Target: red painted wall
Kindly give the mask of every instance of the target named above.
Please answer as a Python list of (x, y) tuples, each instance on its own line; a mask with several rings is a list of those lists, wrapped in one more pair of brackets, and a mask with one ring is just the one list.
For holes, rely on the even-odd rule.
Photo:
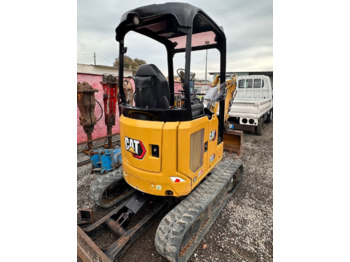
[[(77, 82), (86, 82), (90, 84), (93, 88), (99, 90), (99, 91), (95, 93), (95, 99), (100, 103), (103, 109), (103, 90), (100, 81), (102, 81), (102, 75), (83, 74), (79, 73), (77, 75)], [(107, 131), (104, 118), (104, 114), (101, 119), (96, 123), (92, 136), (93, 139), (105, 136), (107, 135)], [(80, 119), (79, 121), (80, 113), (77, 107), (77, 143), (83, 142), (87, 140), (87, 137), (84, 131), (82, 126), (80, 124)], [(117, 114), (116, 123), (112, 130), (112, 133), (120, 133), (119, 124), (119, 117), (118, 106), (117, 108)], [(97, 119), (101, 116), (101, 112), (100, 108), (96, 102), (95, 115)], [(175, 82), (174, 85), (175, 92), (178, 92), (179, 89), (182, 89), (182, 86), (180, 82)], [(130, 80), (135, 91), (134, 81), (130, 79)]]

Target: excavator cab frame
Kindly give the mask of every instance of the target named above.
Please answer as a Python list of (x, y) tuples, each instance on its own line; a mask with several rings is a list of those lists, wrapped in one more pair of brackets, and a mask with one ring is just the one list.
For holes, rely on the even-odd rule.
[[(217, 49), (220, 53), (220, 82), (225, 84), (226, 58), (226, 38), (222, 29), (204, 12), (201, 9), (185, 3), (168, 3), (164, 4), (143, 6), (124, 13), (116, 30), (116, 39), (119, 43), (119, 90), (120, 97), (119, 112), (128, 118), (138, 114), (151, 115), (154, 120), (161, 121), (189, 121), (202, 116), (201, 114), (193, 114), (194, 109), (191, 105), (190, 83), (191, 53), (193, 51), (211, 49)], [(128, 49), (124, 44), (125, 35), (130, 31), (134, 31), (152, 39), (164, 45), (167, 52), (168, 78), (170, 93), (169, 101), (170, 107), (165, 109), (143, 108), (127, 105), (124, 92), (122, 87), (124, 62), (124, 55)], [(184, 91), (185, 101), (182, 108), (174, 108), (174, 77), (173, 58), (176, 53), (185, 53), (185, 74), (183, 86)], [(224, 123), (224, 113), (225, 103), (224, 98), (220, 101), (219, 125), (218, 134), (218, 144), (223, 141)], [(221, 92), (225, 92), (225, 88), (221, 88)]]

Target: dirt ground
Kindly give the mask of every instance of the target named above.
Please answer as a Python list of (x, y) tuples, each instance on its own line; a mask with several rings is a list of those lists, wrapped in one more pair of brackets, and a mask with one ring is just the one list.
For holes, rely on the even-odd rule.
[[(228, 261), (236, 262), (247, 261), (273, 261), (273, 121), (269, 124), (264, 124), (262, 128), (262, 137), (244, 133), (243, 151), (240, 157), (235, 154), (229, 154), (225, 152), (224, 157), (243, 163), (244, 169), (244, 176), (243, 181), (204, 238), (193, 254), (189, 261), (195, 262)], [(156, 230), (161, 218), (158, 218), (152, 225), (128, 250), (120, 261), (124, 262), (135, 261), (141, 262), (168, 261), (155, 251), (154, 238)], [(90, 174), (91, 165), (86, 165), (78, 168), (78, 191), (77, 202), (78, 208), (93, 209), (97, 218), (101, 217), (109, 211), (97, 207), (89, 198), (88, 194), (90, 185), (99, 175)], [(78, 162), (86, 158), (83, 154), (78, 154)]]

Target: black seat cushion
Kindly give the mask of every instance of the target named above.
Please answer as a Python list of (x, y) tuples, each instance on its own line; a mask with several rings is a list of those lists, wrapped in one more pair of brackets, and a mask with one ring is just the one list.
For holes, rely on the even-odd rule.
[(195, 103), (191, 105), (192, 113), (192, 117), (200, 116), (200, 115), (204, 114), (204, 108), (202, 103), (200, 101), (199, 103)]
[(165, 77), (159, 69), (155, 65), (151, 64), (147, 64), (140, 66), (134, 78), (135, 82), (135, 103), (136, 107), (149, 108), (159, 108), (166, 109), (170, 106), (169, 102), (170, 98), (170, 90), (169, 85)]

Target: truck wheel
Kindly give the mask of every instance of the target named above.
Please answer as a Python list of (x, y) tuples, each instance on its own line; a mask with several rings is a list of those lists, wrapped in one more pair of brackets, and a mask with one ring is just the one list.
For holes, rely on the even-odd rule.
[(261, 130), (262, 124), (263, 119), (261, 118), (258, 119), (258, 124), (255, 128), (255, 134), (259, 136), (263, 135), (262, 134)]
[(267, 115), (267, 119), (266, 117), (265, 123), (270, 123), (272, 118), (273, 111), (272, 108), (268, 114)]

